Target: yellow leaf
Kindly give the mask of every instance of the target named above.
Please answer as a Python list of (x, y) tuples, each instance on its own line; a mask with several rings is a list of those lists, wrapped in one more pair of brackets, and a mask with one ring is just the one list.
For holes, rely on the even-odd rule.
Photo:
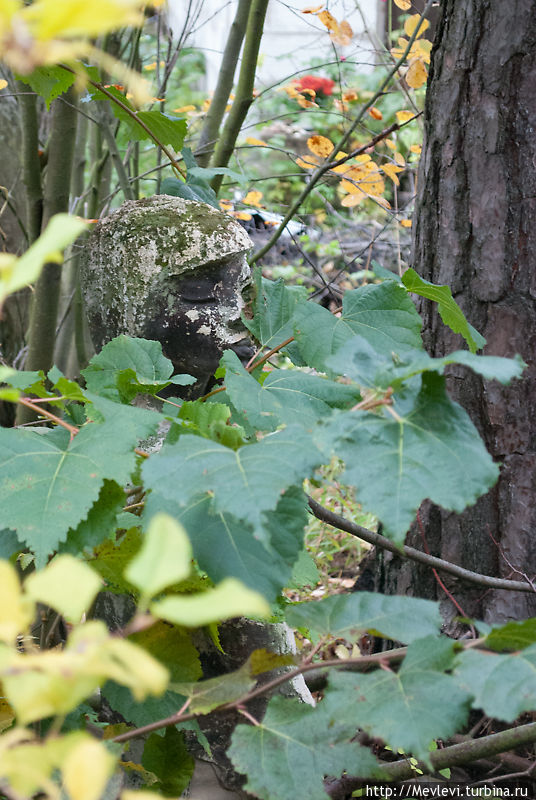
[(10, 562), (1, 559), (0, 564), (0, 640), (9, 644), (13, 643), (18, 634), (25, 632), (33, 619), (33, 603), (23, 596), (18, 576), (14, 567)]
[(396, 6), (401, 9), (405, 11), (409, 10), (411, 7), (411, 0), (393, 0)]
[(234, 211), (230, 213), (237, 219), (245, 221), (248, 221), (252, 219), (252, 215), (250, 213), (243, 211)]
[(0, 81), (0, 90), (2, 90), (8, 86), (8, 82), (6, 80), (2, 79)]
[(120, 796), (120, 800), (162, 800), (162, 794), (145, 790), (124, 790)]
[(390, 177), (397, 186), (399, 186), (400, 182), (397, 175), (398, 172), (402, 171), (402, 167), (398, 166), (394, 164), (387, 163), (381, 166), (382, 171)]
[(347, 91), (343, 93), (342, 97), (344, 101), (349, 102), (357, 101), (358, 99), (358, 93), (354, 90), (347, 90)]
[(299, 158), (296, 159), (296, 165), (304, 169), (315, 169), (318, 165), (318, 160), (308, 155), (305, 159)]
[(386, 145), (393, 151), (396, 150), (396, 146), (395, 142), (391, 139), (390, 140), (389, 138), (384, 140)]
[(407, 110), (396, 111), (396, 116), (398, 123), (402, 123), (406, 122), (414, 116), (415, 116), (414, 112)]
[(413, 153), (417, 155), (420, 155), (422, 151), (422, 146), (420, 145), (411, 145), (410, 150)]
[(341, 205), (345, 207), (353, 207), (359, 204), (366, 198), (366, 193), (360, 192), (356, 193), (349, 194), (342, 198)]
[(344, 46), (348, 46), (351, 42), (354, 34), (352, 29), (349, 23), (344, 19), (340, 24), (337, 29), (333, 31), (330, 35), (331, 38), (334, 43), (344, 47)]
[(94, 37), (120, 27), (128, 25), (142, 25), (143, 19), (141, 8), (145, 3), (138, 0), (92, 0), (91, 4), (83, 0), (64, 0), (60, 3), (55, 0), (37, 0), (33, 4), (24, 8), (21, 17), (29, 24), (37, 39), (44, 41), (57, 37), (67, 38), (76, 37)]
[(430, 64), (430, 57), (432, 46), (432, 42), (426, 39), (420, 39), (415, 42), (416, 50), (416, 54), (420, 56), (425, 63)]
[(410, 62), (410, 64), (405, 76), (406, 83), (412, 88), (417, 89), (426, 83), (428, 75), (424, 62), (419, 57)]
[(318, 18), (325, 26), (328, 30), (336, 32), (339, 28), (339, 24), (336, 19), (329, 11), (325, 10), (318, 14)]
[(319, 11), (324, 7), (324, 3), (316, 6), (308, 6), (301, 10), (302, 15), (303, 14), (315, 14)]
[(255, 190), (250, 190), (246, 195), (243, 200), (244, 205), (251, 205), (257, 207), (262, 207), (260, 203), (263, 196), (262, 192)]
[(15, 719), (14, 713), (11, 707), (8, 702), (4, 699), (0, 699), (0, 734), (9, 728), (13, 723)]
[(69, 752), (62, 765), (63, 782), (69, 796), (70, 800), (99, 800), (114, 770), (116, 760), (103, 744), (93, 739), (88, 739), (80, 743)]
[(176, 113), (184, 113), (193, 111), (197, 110), (195, 105), (186, 105), (172, 110)]
[(90, 566), (68, 554), (64, 554), (56, 557), (45, 569), (37, 571), (31, 574), (26, 581), (25, 586), (26, 593), (34, 600), (54, 608), (69, 622), (74, 623), (79, 622), (84, 612), (88, 611), (102, 584), (101, 578)]
[(404, 166), (405, 168), (405, 160), (403, 156), (400, 152), (396, 151), (394, 154), (394, 159), (396, 164), (403, 168)]
[[(157, 62), (155, 61), (144, 66), (143, 69), (146, 71), (154, 71), (156, 70)], [(165, 65), (165, 61), (161, 60), (159, 63), (160, 68), (163, 68)]]
[(410, 219), (403, 219), (401, 220), (400, 221), (400, 225), (403, 227), (407, 228), (411, 228), (412, 226), (412, 220)]
[(308, 100), (300, 93), (298, 93), (297, 100), (298, 103), (301, 107), (305, 108), (309, 108), (314, 107), (318, 108), (318, 104), (310, 100)]
[(374, 119), (379, 120), (383, 119), (383, 115), (381, 111), (377, 108), (373, 106), (368, 109), (368, 111), (369, 115), (374, 118)]
[(310, 151), (317, 156), (324, 158), (328, 156), (333, 151), (334, 145), (329, 138), (319, 135), (315, 135), (308, 138), (307, 145)]
[(371, 157), (369, 154), (363, 153), (356, 157), (356, 162), (361, 163), (367, 163), (371, 161)]
[(412, 36), (417, 27), (419, 28), (417, 36), (421, 37), (428, 28), (429, 28), (430, 24), (427, 19), (422, 19), (420, 14), (415, 14), (406, 19), (404, 26), (404, 31), (408, 37)]
[(248, 137), (245, 139), (245, 143), (255, 146), (268, 146), (266, 142), (262, 140), (254, 138), (255, 137)]

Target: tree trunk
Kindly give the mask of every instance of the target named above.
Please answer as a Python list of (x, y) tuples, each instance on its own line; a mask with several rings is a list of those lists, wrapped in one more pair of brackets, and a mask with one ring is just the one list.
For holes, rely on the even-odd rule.
[[(478, 572), (520, 579), (536, 576), (536, 366), (536, 261), (536, 0), (516, 0), (506, 4), (497, 0), (443, 0), (428, 84), (425, 112), (425, 138), (420, 169), (414, 245), (414, 267), (425, 280), (448, 285), (468, 319), (488, 340), (483, 353), (510, 357), (519, 352), (528, 364), (523, 379), (507, 387), (483, 381), (463, 369), (452, 370), (448, 383), (452, 395), (470, 414), (493, 457), (503, 465), (497, 486), (460, 516), (425, 504), (407, 542), (422, 549), (425, 538), (431, 553)], [(444, 581), (466, 614), (486, 620), (520, 619), (536, 615), (536, 594), (473, 590), (455, 580)], [(460, 614), (428, 568), (383, 557), (378, 582), (389, 592), (412, 594), (444, 600), (446, 618)], [(438, 357), (462, 346), (460, 338), (444, 326), (432, 302), (421, 303), (426, 348)]]

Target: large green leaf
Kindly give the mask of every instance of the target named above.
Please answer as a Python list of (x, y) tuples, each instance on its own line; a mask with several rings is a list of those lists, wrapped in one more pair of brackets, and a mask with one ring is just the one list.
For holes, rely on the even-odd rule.
[(16, 531), (18, 536), (35, 554), (39, 564), (43, 564), (47, 557), (66, 536), (69, 529), (74, 528), (85, 518), (99, 494), (104, 479), (126, 483), (135, 467), (136, 457), (134, 450), (139, 440), (153, 432), (160, 420), (160, 415), (143, 409), (127, 408), (94, 395), (88, 395), (104, 421), (87, 423), (71, 441), (68, 430), (56, 429), (45, 434), (25, 429), (12, 429), (2, 431), (0, 467), (0, 503), (4, 525)]
[(280, 499), (275, 510), (263, 514), (263, 524), (266, 540), (265, 544), (255, 539), (253, 528), (246, 520), (239, 519), (228, 513), (210, 513), (211, 497), (196, 497), (186, 508), (182, 508), (172, 500), (164, 500), (155, 490), (149, 494), (144, 512), (149, 517), (158, 509), (173, 514), (184, 526), (191, 540), (196, 561), (215, 583), (229, 576), (235, 577), (251, 588), (256, 589), (270, 601), (274, 601), (283, 587), (290, 583), (293, 567), (303, 547), (304, 529), (307, 522), (307, 501), (301, 489), (291, 486)]
[(163, 355), (160, 342), (120, 335), (106, 344), (100, 352), (92, 358), (87, 368), (81, 371), (89, 390), (113, 399), (129, 403), (137, 393), (155, 394), (170, 384), (187, 385), (195, 382), (195, 378), (188, 375), (178, 375), (172, 378), (173, 366), (171, 361)]
[(369, 285), (347, 292), (344, 296), (341, 316), (336, 316), (317, 304), (300, 305), (295, 312), (295, 334), (301, 353), (307, 364), (319, 370), (325, 370), (328, 357), (334, 353), (349, 339), (359, 333), (377, 352), (387, 355), (423, 349), (420, 333), (421, 320), (405, 289), (394, 282), (387, 282), (378, 285)]
[(326, 711), (332, 720), (351, 724), (386, 742), (395, 751), (399, 749), (425, 760), (429, 755), (429, 745), (437, 738), (449, 739), (467, 720), (470, 695), (461, 688), (453, 677), (443, 673), (452, 665), (454, 642), (428, 637), (409, 646), (407, 655), (397, 673), (389, 669), (377, 669), (371, 674), (332, 672), (329, 677), (329, 687), (324, 700)]
[(401, 356), (395, 353), (387, 354), (378, 353), (362, 336), (356, 336), (347, 341), (335, 354), (326, 360), (329, 368), (354, 380), (361, 386), (385, 389), (392, 387), (396, 393), (404, 383), (412, 378), (425, 372), (434, 372), (442, 376), (447, 366), (457, 364), (466, 366), (487, 380), (495, 379), (504, 384), (509, 383), (512, 379), (521, 377), (525, 364), (518, 354), (512, 359), (493, 356), (482, 356), (466, 351), (457, 351), (441, 358), (432, 358), (427, 353), (412, 351)]
[(272, 370), (261, 384), (247, 372), (234, 352), (226, 350), (221, 362), (226, 370), (225, 382), (227, 394), (236, 410), (254, 427), (259, 430), (274, 430), (280, 423), (297, 424), (310, 428), (317, 420), (329, 416), (333, 408), (351, 407), (361, 398), (356, 388), (296, 370)]
[(174, 797), (180, 796), (190, 783), (194, 770), (195, 763), (188, 751), (184, 739), (184, 734), (173, 727), (167, 727), (163, 736), (159, 733), (150, 734), (143, 748), (142, 764), (144, 768), (157, 776), (158, 780), (156, 784), (151, 784), (151, 791), (161, 792), (163, 796)]
[(122, 510), (126, 500), (125, 490), (113, 481), (105, 480), (102, 485), (98, 499), (90, 510), (86, 519), (82, 520), (74, 530), (70, 530), (65, 541), (58, 547), (58, 551), (79, 555), (92, 550), (104, 540), (109, 539), (114, 535), (118, 525), (117, 519)]
[(382, 778), (381, 768), (369, 750), (350, 740), (347, 727), (336, 720), (328, 720), (322, 704), (314, 708), (295, 700), (275, 696), (270, 702), (263, 720), (256, 726), (238, 725), (233, 734), (231, 746), (228, 753), (236, 769), (248, 775), (248, 781), (244, 788), (263, 800), (296, 800), (301, 797), (310, 800), (326, 800), (327, 796), (323, 783), (325, 776), (338, 777), (345, 771), (353, 775)]
[(486, 647), (496, 651), (505, 650), (517, 650), (522, 649), (536, 643), (536, 617), (521, 621), (511, 621), (501, 626), (494, 627), (492, 631), (486, 636)]
[[(93, 92), (93, 99), (110, 102), (110, 106), (115, 117), (124, 123), (128, 137), (133, 141), (153, 141), (153, 135), (160, 144), (169, 145), (176, 151), (180, 151), (182, 147), (187, 130), (187, 123), (186, 119), (173, 116), (157, 110), (149, 111), (138, 111), (120, 90), (112, 86), (107, 86), (107, 95), (100, 91)], [(126, 112), (125, 107), (129, 109), (130, 113)], [(115, 99), (110, 100), (109, 94)]]
[(59, 66), (43, 66), (35, 68), (29, 75), (17, 75), (17, 79), (27, 84), (45, 101), (47, 110), (49, 110), (51, 102), (65, 92), (72, 86), (76, 79), (76, 74)]
[(516, 719), (524, 711), (536, 711), (536, 645), (533, 645), (519, 653), (508, 655), (485, 653), (469, 650), (462, 653), (459, 658), (459, 665), (455, 671), (455, 676), (461, 686), (474, 696), (473, 707), (481, 709), (490, 717), (510, 722)]
[(230, 513), (238, 519), (245, 519), (252, 525), (258, 538), (267, 541), (267, 535), (263, 527), (263, 512), (275, 509), (283, 492), (292, 485), (300, 484), (322, 460), (320, 453), (302, 428), (294, 426), (267, 436), (263, 440), (233, 451), (219, 444), (187, 434), (181, 436), (176, 444), (166, 445), (143, 464), (142, 471), (145, 487), (185, 507), (198, 495), (209, 493), (213, 496), (214, 512)]
[(287, 286), (282, 279), (271, 281), (262, 277), (260, 270), (255, 272), (255, 280), (256, 294), (254, 304), (254, 315), (252, 319), (244, 319), (245, 324), (256, 339), (268, 349), (275, 348), (294, 334), (293, 326), (294, 315), (298, 307), (311, 308), (310, 304), (306, 304), (307, 293), (304, 287), (296, 286)]
[(487, 452), (477, 431), (466, 412), (445, 393), (445, 379), (433, 373), (424, 373), (420, 390), (414, 400), (409, 395), (394, 404), (394, 416), (385, 412), (381, 415), (360, 411), (340, 412), (328, 422), (321, 437), (324, 443), (333, 442), (335, 453), (345, 461), (344, 482), (356, 487), (357, 497), (366, 509), (376, 514), (383, 521), (385, 534), (401, 544), (421, 502), (427, 498), (447, 509), (460, 512), (491, 487), (497, 479), (498, 469)]
[(472, 353), (486, 345), (486, 340), (469, 324), (460, 308), (453, 298), (450, 287), (443, 285), (435, 285), (421, 278), (411, 267), (402, 275), (402, 282), (408, 291), (431, 300), (437, 302), (440, 315), (443, 321), (453, 332), (461, 334), (466, 341)]
[(442, 623), (438, 604), (424, 599), (396, 596), (389, 596), (365, 592), (356, 592), (351, 594), (331, 596), (318, 601), (310, 601), (291, 606), (286, 614), (287, 623), (296, 628), (305, 628), (316, 636), (344, 637), (350, 639), (356, 639), (365, 631), (397, 641), (408, 643), (428, 635), (438, 633)]

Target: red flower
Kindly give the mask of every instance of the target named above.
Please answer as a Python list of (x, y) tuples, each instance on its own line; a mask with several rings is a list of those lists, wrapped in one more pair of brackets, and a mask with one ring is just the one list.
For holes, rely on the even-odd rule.
[(295, 86), (298, 91), (302, 91), (306, 89), (314, 91), (316, 95), (328, 96), (332, 94), (335, 83), (332, 79), (309, 75), (305, 75), (296, 82)]

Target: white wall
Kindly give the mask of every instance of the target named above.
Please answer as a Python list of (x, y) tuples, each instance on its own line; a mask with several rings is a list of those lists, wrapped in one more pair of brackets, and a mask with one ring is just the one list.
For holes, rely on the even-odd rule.
[[(302, 8), (320, 4), (314, 0), (291, 1), (270, 0), (261, 48), (261, 54), (256, 84), (260, 89), (277, 82), (308, 66), (313, 58), (320, 58), (327, 63), (334, 60), (333, 48), (326, 29), (314, 15), (299, 13)], [(207, 63), (206, 90), (210, 92), (215, 86), (223, 48), (236, 10), (237, 0), (199, 0), (195, 3), (188, 3), (184, 0), (168, 0), (170, 19), (174, 32), (180, 33), (184, 25), (187, 6), (201, 12), (193, 26), (194, 30), (187, 40), (187, 45), (203, 49)], [(356, 34), (350, 46), (343, 48), (337, 47), (339, 55), (360, 62), (360, 72), (366, 71), (374, 66), (374, 48), (364, 32), (362, 18), (356, 8), (357, 0), (332, 0), (329, 4), (329, 10), (338, 20), (347, 19)], [(381, 29), (381, 14), (379, 0), (360, 0), (359, 4), (368, 28), (375, 32)]]

